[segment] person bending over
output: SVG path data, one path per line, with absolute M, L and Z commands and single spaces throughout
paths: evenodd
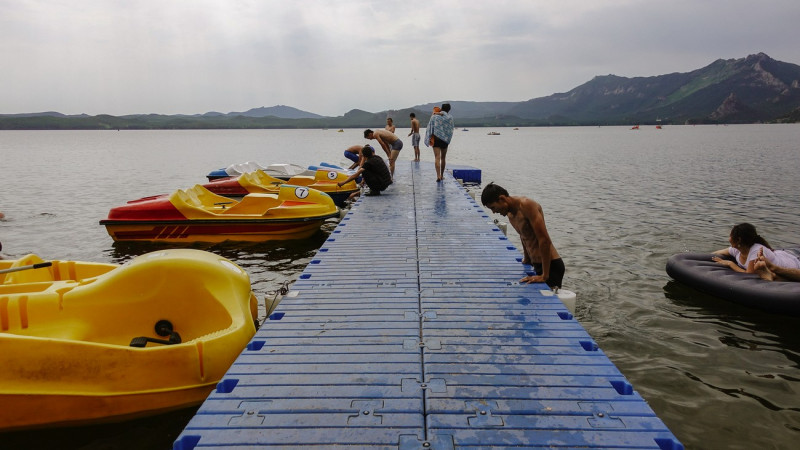
M 347 169 L 351 170 L 354 169 L 360 165 L 362 157 L 361 156 L 361 150 L 362 146 L 358 145 L 354 145 L 344 150 L 344 156 L 348 159 L 354 163 Z
M 376 130 L 366 129 L 363 136 L 367 139 L 375 139 L 386 153 L 389 160 L 389 167 L 391 176 L 393 177 L 396 159 L 403 147 L 403 142 L 393 133 L 386 130 Z
M 541 282 L 547 283 L 551 288 L 560 288 L 565 271 L 565 267 L 562 259 L 552 242 L 546 227 L 542 208 L 536 201 L 522 196 L 510 196 L 506 189 L 491 182 L 484 189 L 481 196 L 482 203 L 494 213 L 506 216 L 513 227 L 519 234 L 522 242 L 524 258 L 522 262 L 533 266 L 536 271 L 536 275 L 524 277 L 519 281 L 528 283 Z
M 392 182 L 391 176 L 385 162 L 378 156 L 374 154 L 374 150 L 371 146 L 367 145 L 362 148 L 361 153 L 364 159 L 363 163 L 359 169 L 345 180 L 337 183 L 340 187 L 349 182 L 356 179 L 360 176 L 363 176 L 364 183 L 369 187 L 370 191 L 365 195 L 369 196 L 378 195 L 389 186 Z

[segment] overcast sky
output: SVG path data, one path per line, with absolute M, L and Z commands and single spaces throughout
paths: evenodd
M 760 52 L 782 61 L 800 64 L 800 1 L 796 0 L 551 0 L 430 0 L 426 1 L 316 0 L 0 0 L 0 114 L 53 111 L 69 114 L 193 114 L 211 111 L 228 112 L 281 104 L 324 115 L 339 116 L 354 108 L 375 112 L 446 100 L 481 101 L 521 101 L 569 90 L 592 79 L 595 75 L 648 76 L 699 69 L 718 59 L 740 58 Z

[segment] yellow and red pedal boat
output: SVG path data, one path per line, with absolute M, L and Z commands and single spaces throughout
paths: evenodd
M 214 180 L 202 186 L 219 195 L 236 198 L 255 193 L 275 193 L 282 184 L 303 186 L 321 191 L 329 195 L 337 206 L 342 207 L 350 195 L 360 189 L 354 180 L 340 186 L 337 183 L 347 180 L 348 174 L 333 170 L 318 169 L 313 176 L 297 175 L 290 178 L 286 181 L 274 177 L 259 169 L 251 172 L 244 173 L 238 176 Z
M 329 195 L 304 186 L 280 185 L 275 193 L 254 193 L 237 200 L 215 194 L 200 185 L 187 189 L 180 189 L 168 195 L 143 198 L 111 209 L 107 219 L 101 220 L 100 224 L 106 226 L 109 235 L 116 241 L 152 241 L 178 243 L 199 242 L 248 241 L 253 242 L 307 238 L 317 231 L 326 219 L 338 216 L 339 210 Z
M 62 261 L 44 262 L 33 254 L 16 261 L 0 260 L 0 416 L 0 431 L 109 422 L 156 414 L 199 404 L 206 398 L 256 332 L 257 304 L 247 273 L 229 260 L 205 251 L 186 249 L 172 249 L 141 255 L 123 265 Z

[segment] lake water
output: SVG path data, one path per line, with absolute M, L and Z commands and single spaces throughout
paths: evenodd
M 687 448 L 796 448 L 800 435 L 800 319 L 762 313 L 701 294 L 671 281 L 663 269 L 670 254 L 687 251 L 710 251 L 726 247 L 730 227 L 739 222 L 752 222 L 774 247 L 800 246 L 800 125 L 646 127 L 634 132 L 627 127 L 487 129 L 457 130 L 447 163 L 480 167 L 485 184 L 493 180 L 514 194 L 530 196 L 542 204 L 551 237 L 566 263 L 565 287 L 578 293 L 577 319 Z M 122 263 L 159 245 L 115 244 L 98 223 L 111 208 L 129 200 L 203 183 L 208 172 L 235 162 L 317 164 L 321 161 L 346 164 L 341 152 L 350 145 L 365 143 L 361 130 L 50 131 L 0 131 L 0 163 L 7 183 L 0 191 L 0 239 L 6 259 L 34 252 L 46 259 L 79 260 Z M 52 445 L 62 448 L 168 448 L 194 412 L 187 410 L 159 417 L 106 426 L 0 435 L 0 448 L 22 448 Z M 261 299 L 298 276 L 335 224 L 335 220 L 309 241 L 260 244 L 198 246 L 231 259 L 249 272 L 254 290 Z M 399 160 L 414 158 L 408 138 Z M 422 148 L 423 161 L 434 161 L 430 149 Z M 510 240 L 519 247 L 519 238 L 511 231 Z M 398 129 L 403 138 L 409 130 Z

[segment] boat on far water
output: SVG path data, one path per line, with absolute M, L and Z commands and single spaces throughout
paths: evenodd
M 199 405 L 210 393 L 256 332 L 257 300 L 252 291 L 248 274 L 233 262 L 209 252 L 189 249 L 171 249 L 141 255 L 121 266 L 73 261 L 51 261 L 49 265 L 33 268 L 32 264 L 42 264 L 42 259 L 33 254 L 16 261 L 3 261 L 0 283 L 2 330 L 0 338 L 0 432 L 45 427 L 85 425 L 121 421 Z
M 501 133 L 494 131 L 487 133 L 487 135 L 491 135 L 493 136 L 500 135 Z

